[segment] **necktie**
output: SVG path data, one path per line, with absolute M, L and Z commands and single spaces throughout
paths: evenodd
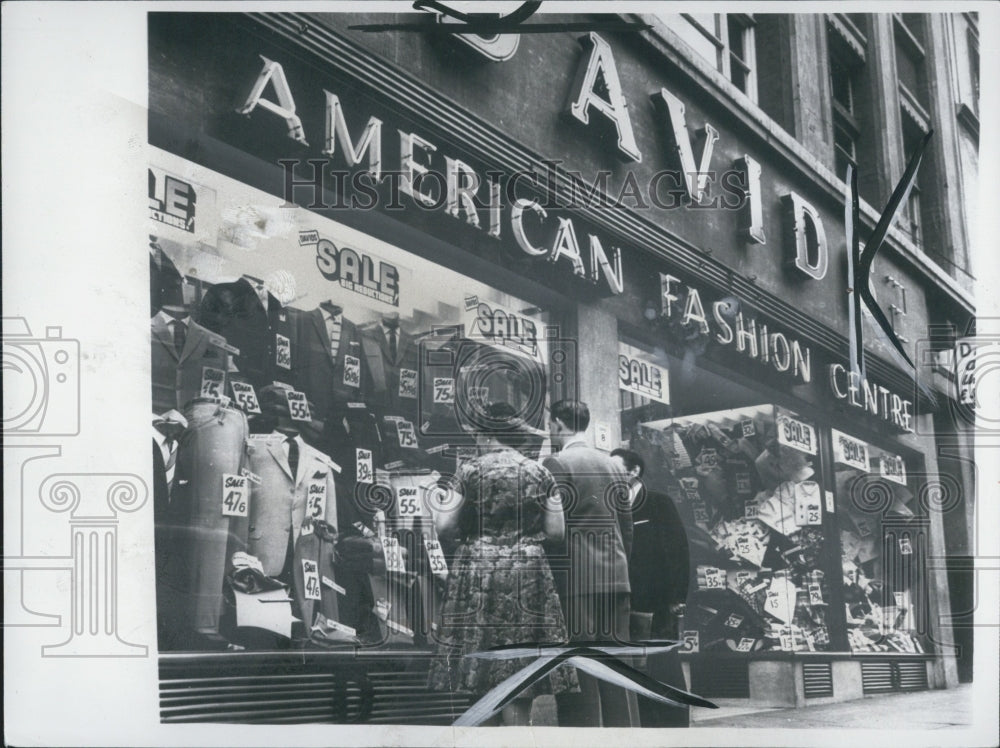
M 397 332 L 395 328 L 389 328 L 389 351 L 391 362 L 395 364 L 397 356 Z
M 175 320 L 170 323 L 173 325 L 174 344 L 175 350 L 178 356 L 182 355 L 186 340 L 186 326 L 184 322 L 180 320 Z
M 178 441 L 168 437 L 164 437 L 163 450 L 167 453 L 164 455 L 165 473 L 168 489 L 172 486 L 177 459 Z
M 332 359 L 336 359 L 339 347 L 342 330 L 342 325 L 340 315 L 332 316 L 327 317 L 327 327 L 330 339 L 330 350 Z
M 293 477 L 297 475 L 297 470 L 299 459 L 299 448 L 297 442 L 294 438 L 287 438 L 285 442 L 289 466 Z

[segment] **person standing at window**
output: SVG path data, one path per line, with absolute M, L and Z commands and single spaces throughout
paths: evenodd
M 463 655 L 502 645 L 565 642 L 568 633 L 542 542 L 560 540 L 565 532 L 561 500 L 549 471 L 517 450 L 533 430 L 517 417 L 514 408 L 505 402 L 487 405 L 483 424 L 477 424 L 478 456 L 460 465 L 456 474 L 446 484 L 456 498 L 445 510 L 434 512 L 439 534 L 456 536 L 458 544 L 449 576 L 437 646 L 438 657 L 430 664 L 429 687 L 435 690 L 466 690 L 480 697 L 528 664 L 529 660 L 481 660 Z M 501 716 L 505 725 L 528 725 L 533 696 L 546 693 L 559 694 L 578 689 L 575 670 L 563 665 L 525 691 L 504 709 Z
M 612 643 L 630 640 L 630 587 L 628 575 L 628 560 L 632 542 L 632 522 L 626 473 L 608 455 L 589 446 L 584 438 L 591 418 L 588 405 L 578 400 L 563 400 L 552 404 L 550 411 L 550 438 L 560 453 L 548 456 L 543 462 L 562 490 L 566 524 L 566 554 L 559 560 L 562 603 L 569 629 L 570 641 L 602 641 Z M 556 694 L 559 726 L 633 726 L 626 691 L 581 672 L 579 676 L 581 690 L 580 694 Z

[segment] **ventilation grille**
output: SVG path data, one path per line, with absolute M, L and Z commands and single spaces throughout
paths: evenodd
M 924 661 L 867 661 L 862 663 L 862 675 L 863 693 L 868 694 L 873 694 L 907 690 L 924 690 L 928 688 L 926 665 Z
M 427 661 L 408 662 L 404 668 L 397 663 L 382 662 L 342 667 L 335 664 L 280 663 L 246 665 L 213 661 L 211 666 L 169 664 L 160 666 L 160 716 L 163 723 L 215 722 L 222 723 L 385 723 L 449 725 L 474 701 L 469 695 L 426 690 Z
M 749 670 L 747 661 L 733 660 L 723 660 L 707 661 L 691 660 L 691 677 L 692 683 L 691 690 L 698 695 L 708 698 L 749 698 Z
M 806 698 L 830 697 L 834 694 L 833 687 L 832 664 L 828 662 L 821 662 L 817 663 L 803 663 L 804 692 Z

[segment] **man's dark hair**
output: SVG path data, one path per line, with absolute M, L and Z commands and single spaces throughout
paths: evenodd
M 590 421 L 590 414 L 588 406 L 582 401 L 566 399 L 558 401 L 551 406 L 550 411 L 551 417 L 560 421 L 575 432 L 583 432 L 588 428 Z
M 645 464 L 643 458 L 637 453 L 631 450 L 620 448 L 616 448 L 610 454 L 611 458 L 617 456 L 621 457 L 627 470 L 630 471 L 638 467 L 640 477 L 645 473 Z

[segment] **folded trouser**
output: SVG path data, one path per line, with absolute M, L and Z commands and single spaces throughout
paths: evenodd
M 223 606 L 223 579 L 228 571 L 233 552 L 246 550 L 249 518 L 223 515 L 223 474 L 239 475 L 243 464 L 245 441 L 248 434 L 246 416 L 240 411 L 214 403 L 194 401 L 187 406 L 184 413 L 189 425 L 181 437 L 178 452 L 175 492 L 180 514 L 175 558 L 182 570 L 177 577 L 184 602 L 186 623 L 197 632 L 210 635 L 218 633 Z

